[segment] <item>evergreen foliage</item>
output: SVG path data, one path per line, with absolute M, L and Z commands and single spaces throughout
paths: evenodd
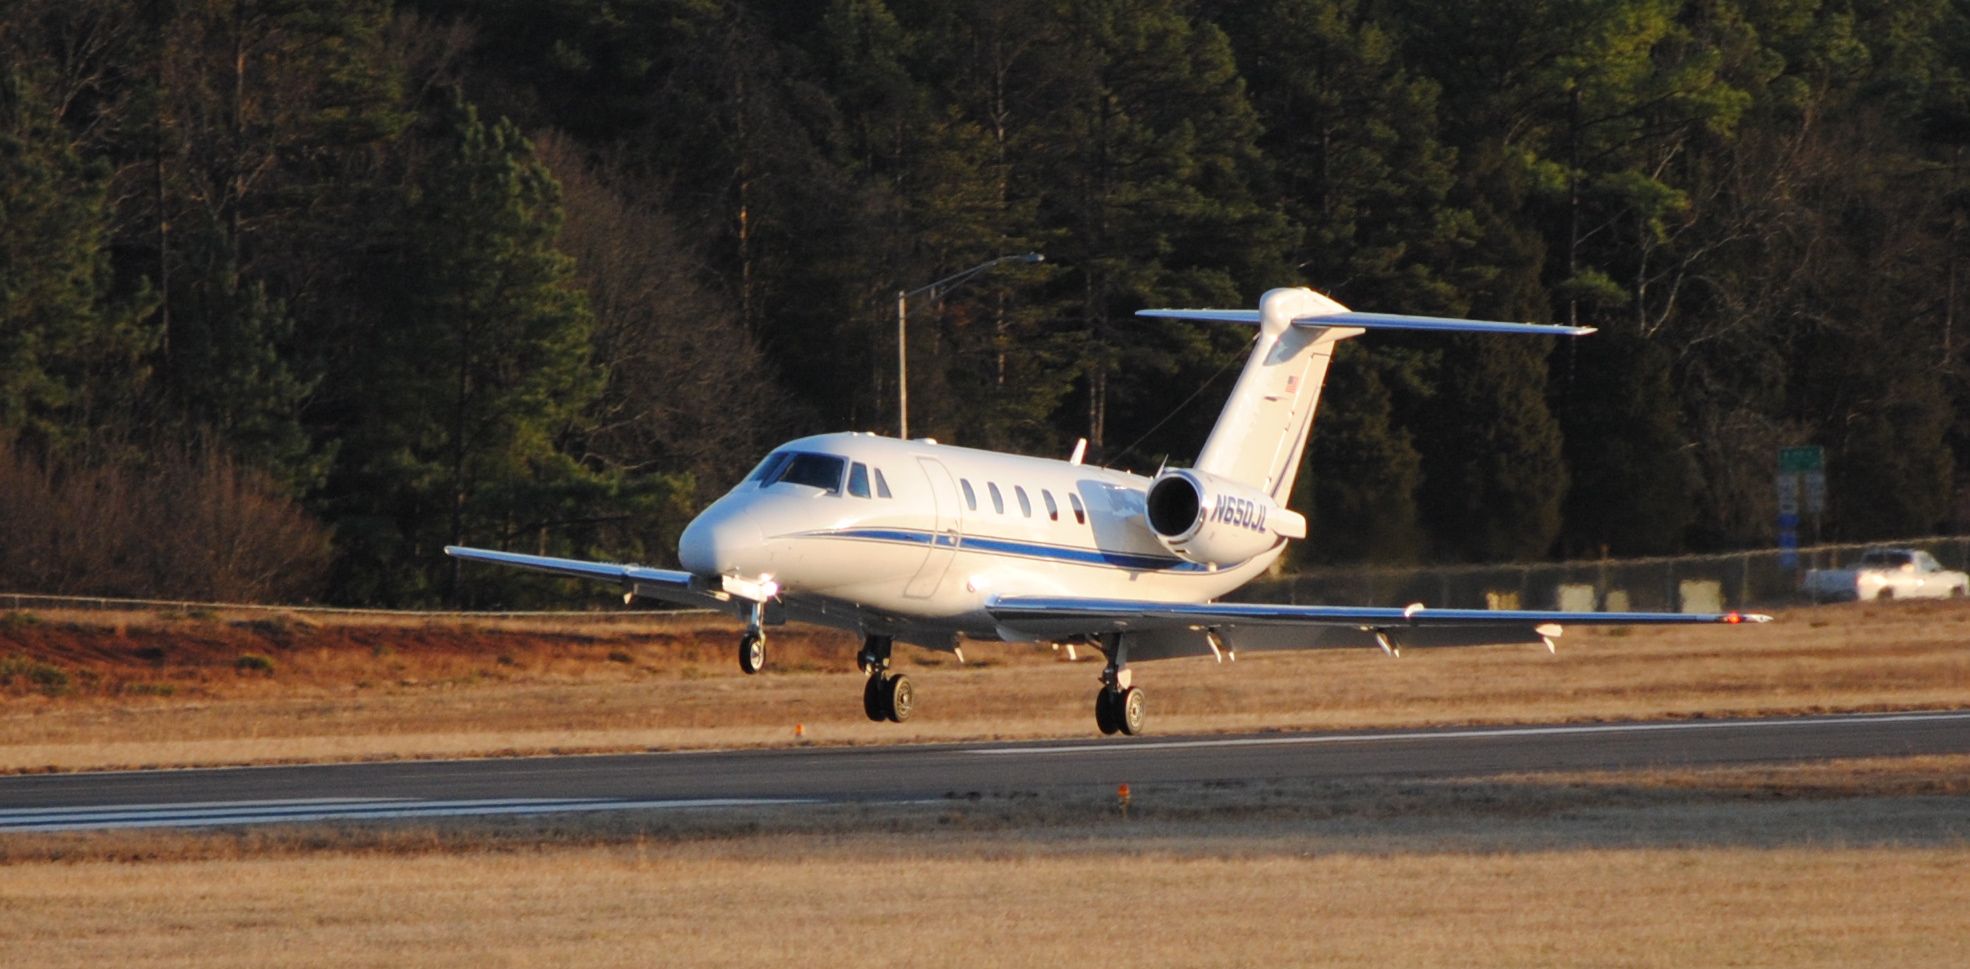
M 17 63 L 0 69 L 0 432 L 46 458 L 87 446 L 100 428 L 129 420 L 136 394 L 148 375 L 147 356 L 156 343 L 154 331 L 142 323 L 148 293 L 120 296 L 112 290 L 104 166 L 83 161 L 60 126 L 48 121 L 56 112 Z
M 394 251 L 373 267 L 377 305 L 364 352 L 343 378 L 356 395 L 337 490 L 345 496 L 341 511 L 364 522 L 342 564 L 357 560 L 387 582 L 371 595 L 458 595 L 441 550 L 445 544 L 511 542 L 526 536 L 590 485 L 588 472 L 563 445 L 578 432 L 603 379 L 588 355 L 592 318 L 568 257 L 554 247 L 561 220 L 557 185 L 514 125 L 504 119 L 487 123 L 457 95 L 431 119 L 437 151 L 419 179 L 408 187 Z
M 665 562 L 683 521 L 776 441 L 815 430 L 895 428 L 895 295 L 1000 256 L 1040 250 L 1045 264 L 1011 263 L 909 302 L 911 430 L 961 444 L 1059 455 L 1085 435 L 1094 459 L 1137 468 L 1188 461 L 1205 436 L 1249 333 L 1134 318 L 1143 306 L 1249 305 L 1269 287 L 1308 284 L 1360 309 L 1593 324 L 1603 333 L 1569 345 L 1380 335 L 1346 344 L 1331 372 L 1297 502 L 1314 529 L 1301 555 L 1323 561 L 1462 560 L 1713 549 L 1771 541 L 1777 447 L 1825 445 L 1832 490 L 1822 538 L 1863 539 L 1962 527 L 1969 481 L 1970 10 L 1947 0 L 1628 0 L 1446 4 L 1420 0 L 841 0 L 794 5 L 731 0 L 16 0 L 0 8 L 0 428 L 25 479 L 68 467 L 135 476 L 186 440 L 329 527 L 334 558 L 315 594 L 349 602 L 532 601 L 553 583 L 504 575 L 457 586 L 439 547 L 452 540 Z

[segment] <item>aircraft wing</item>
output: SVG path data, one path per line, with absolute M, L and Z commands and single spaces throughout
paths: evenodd
M 578 560 L 448 545 L 444 551 L 452 557 L 576 578 L 613 582 L 638 597 L 653 598 L 691 607 L 715 609 L 746 620 L 755 602 L 765 602 L 769 625 L 791 619 L 852 631 L 866 629 L 874 619 L 898 630 L 897 638 L 931 649 L 953 652 L 958 642 L 947 629 L 918 626 L 886 614 L 878 616 L 851 603 L 840 603 L 820 597 L 783 595 L 775 585 L 741 582 L 729 576 L 709 579 L 683 571 L 664 570 L 637 565 Z
M 447 545 L 446 554 L 463 560 L 483 562 L 570 577 L 615 582 L 636 595 L 661 599 L 683 605 L 722 607 L 727 600 L 694 584 L 692 573 L 658 569 L 637 565 L 597 562 Z
M 1652 625 L 1769 622 L 1770 616 L 1737 613 L 1697 614 L 1639 612 L 1563 612 L 1551 611 L 1357 607 L 1238 603 L 1166 603 L 1130 600 L 1063 597 L 1000 597 L 986 607 L 1008 639 L 1055 639 L 1106 633 L 1131 633 L 1130 659 L 1216 654 L 1223 650 L 1287 650 L 1376 646 L 1394 653 L 1404 647 L 1546 644 L 1550 649 L 1566 625 Z

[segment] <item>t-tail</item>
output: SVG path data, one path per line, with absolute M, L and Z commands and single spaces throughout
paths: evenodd
M 1264 293 L 1257 310 L 1141 310 L 1139 316 L 1257 325 L 1260 334 L 1230 397 L 1193 468 L 1162 474 L 1148 492 L 1149 524 L 1167 548 L 1188 559 L 1217 567 L 1242 560 L 1286 538 L 1305 537 L 1305 519 L 1285 509 L 1307 444 L 1329 363 L 1339 342 L 1371 330 L 1396 330 L 1577 336 L 1593 332 L 1593 328 L 1353 312 L 1331 298 L 1306 288 L 1279 288 Z

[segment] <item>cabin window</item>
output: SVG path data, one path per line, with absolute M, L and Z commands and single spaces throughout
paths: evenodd
M 765 483 L 775 480 L 775 476 L 792 457 L 791 452 L 777 451 L 768 455 L 748 476 L 746 480 Z
M 788 461 L 766 480 L 768 484 L 788 483 L 805 485 L 821 489 L 831 494 L 839 494 L 844 471 L 848 462 L 843 458 L 831 455 L 803 452 L 791 452 Z
M 1005 510 L 1004 500 L 1001 492 L 997 484 L 988 482 L 988 490 L 994 507 L 995 513 L 1004 514 Z
M 1032 505 L 1028 495 L 1023 486 L 1015 486 L 1015 494 L 1021 510 L 1022 516 L 1028 518 L 1032 517 Z
M 1069 499 L 1075 518 L 1077 524 L 1086 524 L 1086 514 L 1083 504 L 1077 495 L 1070 494 Z
M 869 470 L 865 464 L 857 462 L 851 465 L 848 484 L 848 490 L 851 495 L 856 497 L 867 498 L 871 497 Z
M 878 468 L 874 470 L 876 490 L 877 495 L 881 498 L 888 499 L 893 497 L 882 471 Z
M 972 511 L 978 511 L 978 506 L 976 495 L 972 485 L 968 479 L 960 479 L 961 486 L 968 509 Z
M 1051 494 L 1049 490 L 1042 489 L 1042 498 L 1047 512 L 1048 518 L 1052 521 L 1059 521 L 1059 516 L 1058 507 L 1054 498 Z

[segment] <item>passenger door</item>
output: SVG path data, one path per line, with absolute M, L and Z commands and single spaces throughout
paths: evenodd
M 933 520 L 928 551 L 921 567 L 905 588 L 905 597 L 928 598 L 934 594 L 955 557 L 961 536 L 962 512 L 954 479 L 942 463 L 934 458 L 920 457 L 918 461 L 928 483 L 933 502 Z

